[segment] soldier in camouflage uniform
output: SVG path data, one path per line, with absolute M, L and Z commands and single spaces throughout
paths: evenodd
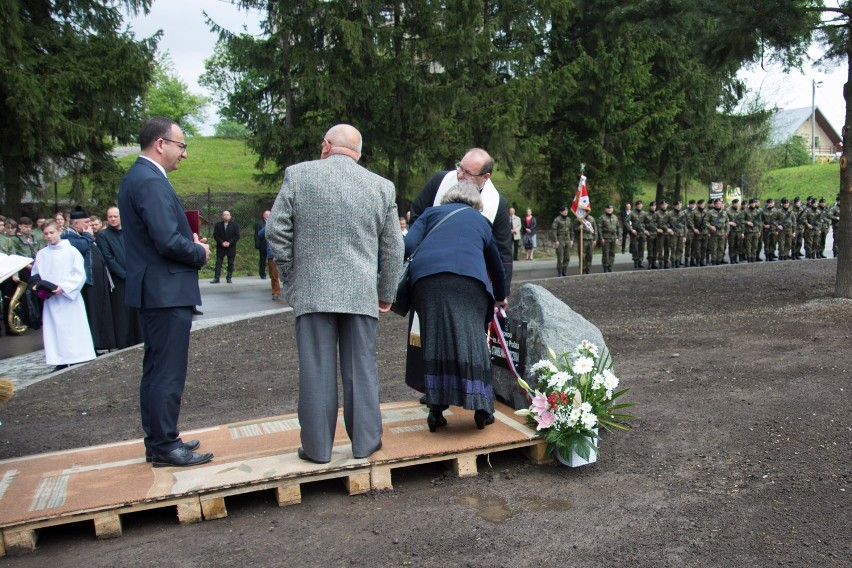
M 644 224 L 645 213 L 643 210 L 643 201 L 637 200 L 634 205 L 634 208 L 628 217 L 630 226 L 631 251 L 633 260 L 634 268 L 642 268 L 642 259 L 644 252 L 645 239 Z
M 696 207 L 696 203 L 694 199 L 693 200 L 689 200 L 687 208 L 685 212 L 686 222 L 686 240 L 684 244 L 684 259 L 683 266 L 689 267 L 691 265 L 690 261 L 692 257 L 691 252 L 691 248 L 694 236 L 692 224 L 692 214 Z
M 802 201 L 799 197 L 794 197 L 792 209 L 797 219 L 797 228 L 792 251 L 792 260 L 800 260 L 802 256 L 803 238 L 804 240 L 802 228 L 798 222 L 802 215 L 804 208 Z
M 742 225 L 745 236 L 744 241 L 744 247 L 747 262 L 757 262 L 759 251 L 759 245 L 762 223 L 762 213 L 759 207 L 759 200 L 754 198 L 749 201 L 749 206 L 742 211 Z
M 685 244 L 687 240 L 688 212 L 683 210 L 682 201 L 676 200 L 672 209 L 669 214 L 669 218 L 668 227 L 671 232 L 672 246 L 672 268 L 681 268 L 683 261 Z
M 828 231 L 830 227 L 830 220 L 828 216 L 828 210 L 826 207 L 826 202 L 825 198 L 820 198 L 818 202 L 818 206 L 817 208 L 819 212 L 818 221 L 819 232 L 820 230 L 817 257 L 818 258 L 827 258 L 824 254 Z
M 599 241 L 601 248 L 603 270 L 605 273 L 612 272 L 612 268 L 616 249 L 619 243 L 619 237 L 622 233 L 622 223 L 620 218 L 613 213 L 613 205 L 608 203 L 605 207 L 604 212 L 597 224 Z
M 721 199 L 713 199 L 712 208 L 708 210 L 705 222 L 708 228 L 710 237 L 709 244 L 709 255 L 713 265 L 728 264 L 724 260 L 725 246 L 728 235 L 729 223 L 727 212 L 723 210 Z
M 742 212 L 739 207 L 739 199 L 733 199 L 728 213 L 729 221 L 731 223 L 728 234 L 728 250 L 729 260 L 731 264 L 738 264 L 743 256 L 743 242 L 742 219 Z
M 567 205 L 562 205 L 559 214 L 553 221 L 552 226 L 553 237 L 557 258 L 557 276 L 567 276 L 567 271 L 570 259 L 570 248 L 572 245 L 572 224 L 571 220 L 568 216 L 568 209 Z
M 648 206 L 649 210 L 644 219 L 644 230 L 647 241 L 647 247 L 648 269 L 657 269 L 661 267 L 658 263 L 658 251 L 657 212 L 656 201 L 651 201 Z
M 670 212 L 667 201 L 664 199 L 659 202 L 659 207 L 655 214 L 655 222 L 657 229 L 657 257 L 658 267 L 667 269 L 672 258 L 672 244 L 674 233 L 670 226 Z
M 763 214 L 763 230 L 762 234 L 764 247 L 764 256 L 766 261 L 773 261 L 777 260 L 775 253 L 777 245 L 777 209 L 775 209 L 775 201 L 771 198 L 766 199 Z
M 693 236 L 691 254 L 690 266 L 705 266 L 705 259 L 707 248 L 707 243 L 709 232 L 705 220 L 707 212 L 705 208 L 703 199 L 699 199 L 696 208 L 692 213 L 691 218 L 691 223 Z
M 781 199 L 781 208 L 778 217 L 779 245 L 779 260 L 791 260 L 793 244 L 795 240 L 795 235 L 797 231 L 797 218 L 796 214 L 790 206 L 789 200 L 786 197 Z
M 590 213 L 583 219 L 590 223 L 592 227 L 592 231 L 589 230 L 580 219 L 576 219 L 573 223 L 574 228 L 575 240 L 578 246 L 578 258 L 582 255 L 581 263 L 583 267 L 582 274 L 590 274 L 590 270 L 592 262 L 592 253 L 594 244 L 598 233 L 596 221 Z M 582 242 L 582 250 L 580 250 L 580 236 L 581 226 L 583 231 Z
M 817 224 L 818 211 L 816 205 L 816 199 L 812 197 L 807 197 L 807 205 L 802 212 L 798 220 L 798 224 L 801 228 L 803 232 L 805 255 L 806 258 L 811 259 L 816 258 L 816 250 L 818 246 L 819 231 Z
M 833 257 L 838 257 L 838 226 L 840 218 L 840 214 L 839 195 L 833 207 L 830 208 L 828 212 L 828 217 L 831 223 L 833 239 L 832 249 Z

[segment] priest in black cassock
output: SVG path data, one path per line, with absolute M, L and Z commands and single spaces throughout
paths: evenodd
M 120 349 L 135 345 L 143 342 L 141 319 L 138 310 L 125 304 L 126 272 L 125 248 L 122 232 L 120 214 L 118 207 L 112 206 L 107 211 L 107 226 L 97 233 L 96 240 L 97 247 L 102 253 L 108 270 L 111 275 L 114 287 L 110 295 L 112 316 L 116 343 L 116 347 Z

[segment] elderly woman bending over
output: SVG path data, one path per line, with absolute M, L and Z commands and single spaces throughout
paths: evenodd
M 442 412 L 452 405 L 474 411 L 474 422 L 479 429 L 494 422 L 493 392 L 490 357 L 487 344 L 486 327 L 492 316 L 494 305 L 506 306 L 506 293 L 503 267 L 489 221 L 481 214 L 482 204 L 477 186 L 469 182 L 460 182 L 446 193 L 439 206 L 428 209 L 411 227 L 405 238 L 406 257 L 423 241 L 410 267 L 413 307 L 419 318 L 424 373 L 422 385 L 411 385 L 425 393 L 430 410 L 427 422 L 431 432 L 448 423 Z M 445 217 L 456 210 L 461 210 L 446 221 L 424 240 L 425 235 Z

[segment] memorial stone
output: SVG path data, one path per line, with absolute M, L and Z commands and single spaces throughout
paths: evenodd
M 530 376 L 530 370 L 534 364 L 543 359 L 549 359 L 548 347 L 558 355 L 572 352 L 581 341 L 585 339 L 596 345 L 603 352 L 606 348 L 603 337 L 599 329 L 543 287 L 538 285 L 528 283 L 521 286 L 511 298 L 507 312 L 510 322 L 525 322 L 525 350 L 526 360 L 522 362 L 524 380 L 531 386 L 535 385 L 536 379 Z M 528 401 L 523 391 L 510 371 L 496 364 L 491 366 L 495 397 L 516 409 L 528 407 Z

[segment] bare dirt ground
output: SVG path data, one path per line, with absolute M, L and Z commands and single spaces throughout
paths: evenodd
M 88 523 L 43 530 L 35 553 L 0 560 L 0 567 L 157 566 L 577 566 L 852 566 L 852 357 L 850 353 L 852 302 L 831 299 L 836 262 L 824 260 L 592 275 L 539 282 L 600 328 L 614 356 L 616 368 L 641 419 L 630 433 L 605 434 L 597 464 L 574 470 L 554 464 L 535 466 L 514 452 L 480 458 L 478 478 L 455 479 L 438 464 L 394 471 L 394 491 L 349 498 L 339 481 L 306 485 L 302 505 L 278 509 L 270 492 L 228 499 L 228 518 L 180 527 L 169 509 L 125 517 L 123 538 L 97 542 Z M 252 320 L 193 333 L 189 378 L 181 417 L 183 430 L 295 411 L 297 365 L 291 315 Z M 142 352 L 137 350 L 74 370 L 25 389 L 1 409 L 0 458 L 142 437 L 137 418 L 137 387 Z M 405 321 L 391 314 L 380 319 L 379 353 L 382 401 L 410 400 L 416 394 L 403 385 Z

